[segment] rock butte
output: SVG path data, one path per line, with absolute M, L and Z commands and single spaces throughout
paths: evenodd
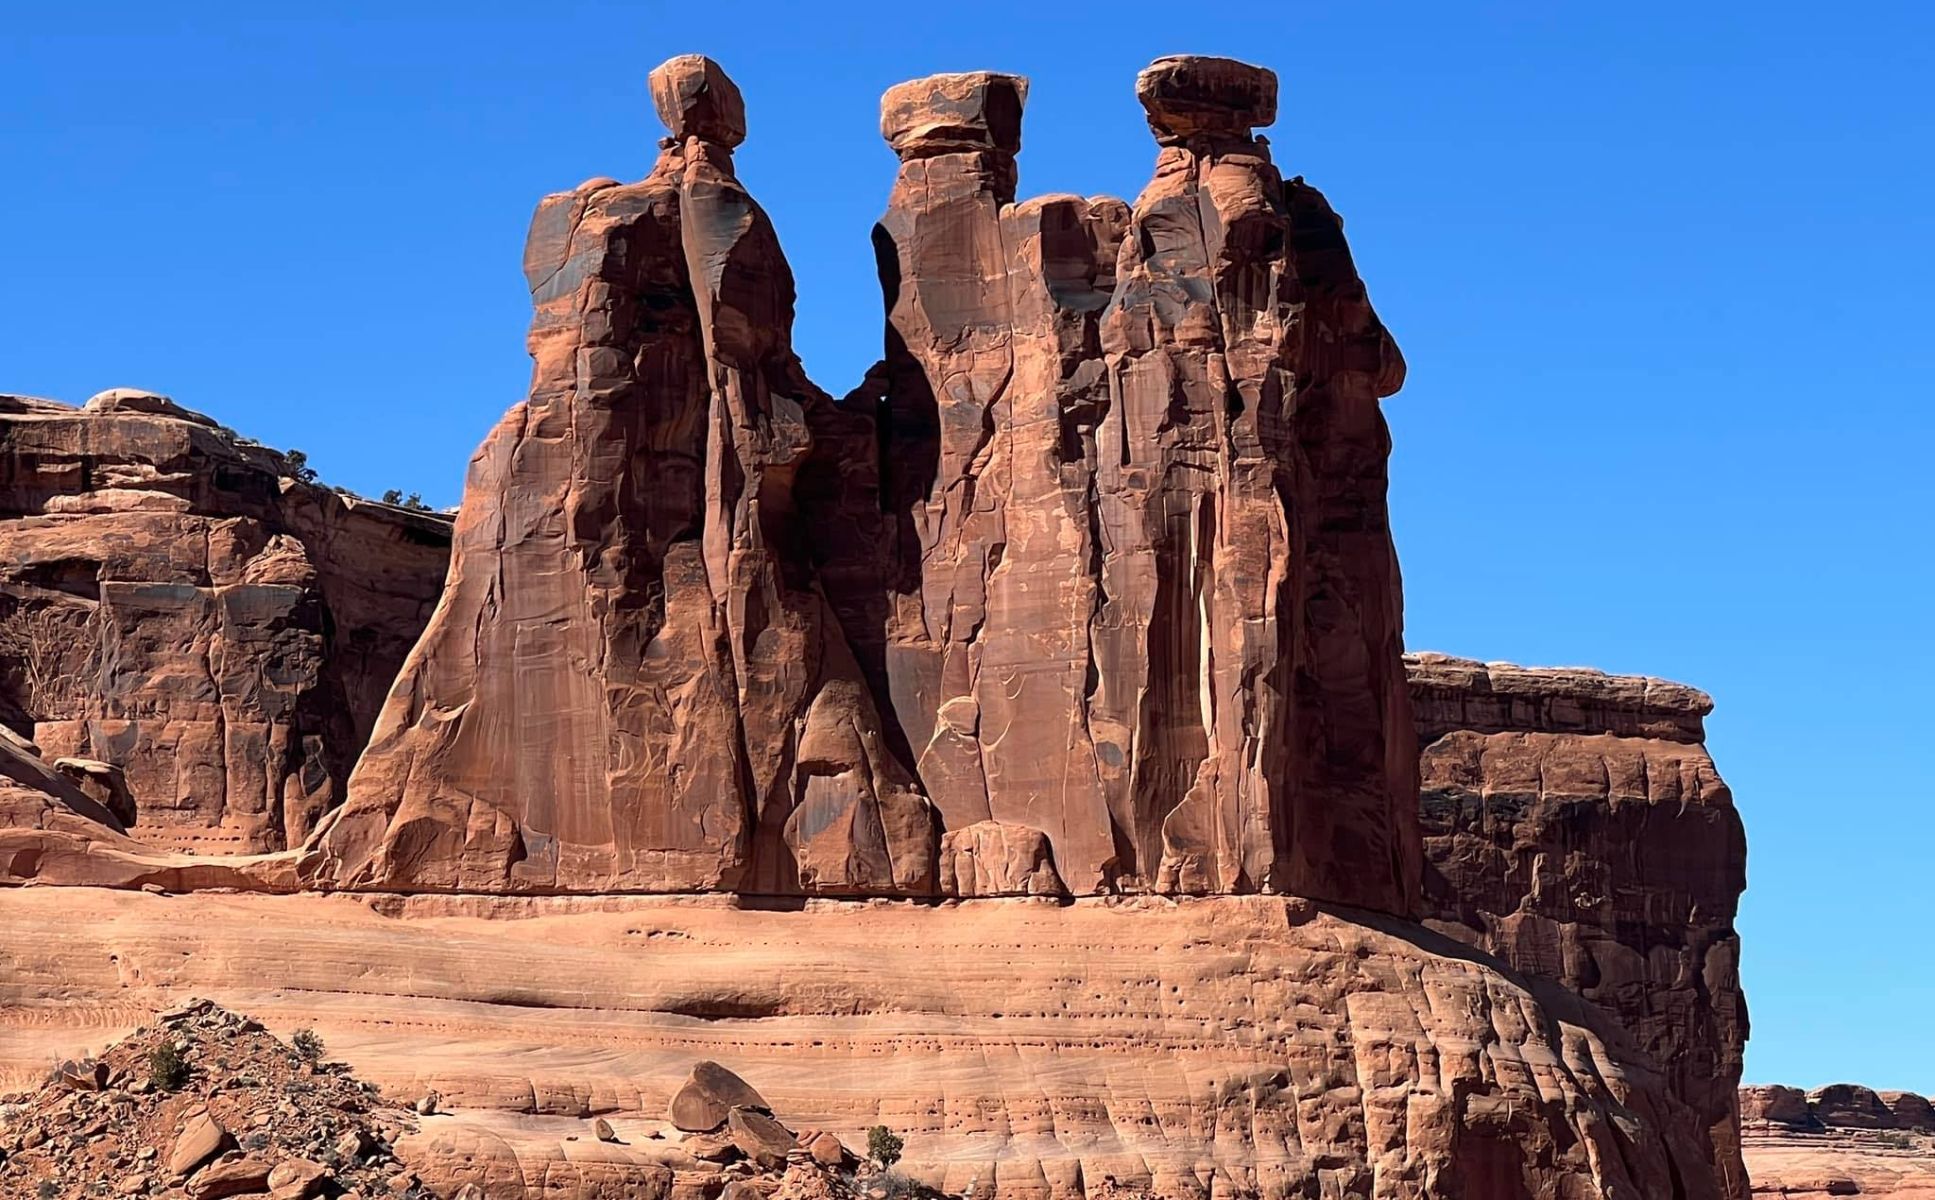
M 0 1068 L 13 1083 L 193 992 L 290 1028 L 313 1024 L 365 1078 L 439 1099 L 411 1151 L 436 1179 L 502 1200 L 660 1194 L 665 1169 L 621 1135 L 677 1104 L 694 1137 L 773 1143 L 765 1118 L 722 1078 L 856 1147 L 875 1121 L 901 1131 L 917 1178 L 985 1199 L 1106 1193 L 1105 1177 L 1171 1197 L 1746 1197 L 1736 1088 L 1747 1029 L 1733 920 L 1746 851 L 1731 797 L 1702 746 L 1706 696 L 1659 680 L 1402 654 L 1400 581 L 1384 503 L 1389 439 L 1378 404 L 1404 377 L 1324 196 L 1271 163 L 1276 76 L 1230 59 L 1161 58 L 1134 81 L 1158 154 L 1142 196 L 1015 200 L 1026 80 L 990 71 L 934 76 L 888 90 L 880 126 L 900 165 L 873 242 L 886 295 L 882 361 L 840 401 L 808 381 L 789 343 L 795 290 L 773 226 L 733 172 L 749 132 L 742 95 L 715 62 L 684 55 L 652 72 L 651 98 L 671 134 L 643 181 L 593 180 L 540 202 L 523 259 L 534 302 L 532 389 L 478 450 L 455 525 L 308 485 L 290 463 L 151 393 L 108 392 L 81 410 L 16 398 L 0 409 L 0 724 L 0 882 L 75 885 L 0 891 L 8 928 Z
M 1935 1109 L 1927 1098 L 1914 1092 L 1876 1090 L 1852 1084 L 1837 1084 L 1807 1092 L 1779 1085 L 1742 1087 L 1739 1096 L 1746 1160 L 1753 1179 L 1753 1193 L 1807 1200 L 1835 1196 L 1879 1197 L 1888 1200 L 1935 1200 Z

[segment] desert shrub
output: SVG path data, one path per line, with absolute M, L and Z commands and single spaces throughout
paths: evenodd
M 297 1030 L 292 1039 L 292 1044 L 296 1051 L 305 1061 L 314 1064 L 320 1061 L 325 1051 L 324 1041 L 311 1027 Z
M 189 1066 L 178 1045 L 172 1041 L 164 1041 L 151 1050 L 148 1059 L 149 1078 L 154 1087 L 164 1091 L 173 1091 L 178 1089 L 188 1080 Z
M 282 453 L 282 458 L 290 476 L 302 482 L 313 483 L 317 478 L 317 472 L 309 466 L 306 453 L 298 449 L 291 449 Z
M 867 1146 L 869 1158 L 879 1163 L 883 1168 L 890 1167 L 900 1159 L 904 1149 L 904 1140 L 883 1125 L 874 1125 L 867 1130 Z

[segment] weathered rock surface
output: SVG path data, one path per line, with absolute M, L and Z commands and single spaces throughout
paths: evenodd
M 535 305 L 533 389 L 474 460 L 445 600 L 393 692 L 373 744 L 304 870 L 329 885 L 505 891 L 725 891 L 831 895 L 1286 891 L 1408 914 L 1419 873 L 1411 724 L 1399 656 L 1400 599 L 1383 499 L 1388 440 L 1377 403 L 1402 381 L 1403 362 L 1369 306 L 1327 203 L 1299 180 L 1283 183 L 1251 125 L 1274 118 L 1275 76 L 1228 60 L 1163 59 L 1136 82 L 1161 147 L 1154 180 L 1136 204 L 1058 196 L 1013 204 L 1025 80 L 987 72 L 920 79 L 888 91 L 881 126 L 902 165 L 875 240 L 888 297 L 887 357 L 861 391 L 838 406 L 806 380 L 789 345 L 794 286 L 770 224 L 733 175 L 732 151 L 747 129 L 740 96 L 714 63 L 688 55 L 654 73 L 653 96 L 673 136 L 644 182 L 591 184 L 540 204 L 525 257 Z
M 114 811 L 118 826 L 155 849 L 210 855 L 277 851 L 300 843 L 339 799 L 388 687 L 440 589 L 449 532 L 442 518 L 354 500 L 299 479 L 289 461 L 160 396 L 117 388 L 76 409 L 48 401 L 0 395 L 0 721 L 33 740 L 46 759 L 69 763 L 84 787 Z
M 1744 1155 L 1754 1194 L 1808 1199 L 1832 1196 L 1880 1197 L 1889 1200 L 1935 1200 L 1935 1111 L 1924 1096 L 1910 1092 L 1879 1092 L 1857 1085 L 1839 1083 L 1807 1093 L 1795 1088 L 1773 1085 L 1742 1087 L 1740 1094 Z
M 1935 1105 L 1918 1093 L 1903 1091 L 1877 1091 L 1864 1086 L 1844 1083 L 1825 1086 L 1810 1092 L 1780 1085 L 1752 1085 L 1739 1089 L 1741 1121 L 1808 1129 L 1858 1129 L 1935 1134 Z
M 416 526 L 287 477 L 288 463 L 153 395 L 114 393 L 78 412 L 15 401 L 0 454 L 0 610 L 55 630 L 50 672 L 23 649 L 19 678 L 89 681 L 64 708 L 22 684 L 21 736 L 0 736 L 0 879 L 160 889 L 342 890 L 353 896 L 164 897 L 70 888 L 53 931 L 43 889 L 1 890 L 0 1052 L 13 1067 L 187 987 L 308 1025 L 398 1095 L 421 1096 L 422 1129 L 393 1148 L 423 1180 L 488 1200 L 720 1197 L 725 1160 L 830 1157 L 880 1120 L 909 1135 L 909 1166 L 932 1186 L 1004 1200 L 1114 1194 L 1113 1177 L 1170 1197 L 1743 1197 L 1735 1087 L 1746 1029 L 1732 920 L 1745 858 L 1737 815 L 1700 742 L 1706 697 L 1676 685 L 1601 675 L 1400 656 L 1401 599 L 1384 500 L 1388 438 L 1378 404 L 1404 376 L 1323 196 L 1279 175 L 1255 127 L 1275 117 L 1275 76 L 1228 59 L 1160 59 L 1135 84 L 1159 150 L 1154 178 L 1133 206 L 1107 197 L 1014 200 L 1025 80 L 990 72 L 930 77 L 888 91 L 881 126 L 901 165 L 875 240 L 887 302 L 885 359 L 840 403 L 807 381 L 789 344 L 794 286 L 771 224 L 733 174 L 744 103 L 716 63 L 687 55 L 653 72 L 652 97 L 672 135 L 644 181 L 593 180 L 540 204 L 526 250 L 534 384 L 474 458 L 447 579 L 426 630 L 388 686 L 416 560 L 397 551 Z M 760 1081 L 808 1150 L 721 1061 Z M 104 471 L 93 437 L 137 439 Z M 384 687 L 368 750 L 341 778 Z M 381 628 L 362 659 L 344 629 Z
M 805 411 L 833 403 L 805 379 L 789 346 L 794 287 L 770 223 L 734 177 L 731 152 L 745 125 L 736 94 L 707 60 L 688 55 L 654 72 L 653 94 L 672 135 L 647 179 L 551 196 L 538 207 L 525 264 L 537 311 L 529 342 L 536 364 L 530 399 L 507 415 L 472 463 L 446 594 L 393 692 L 343 811 L 321 838 L 308 870 L 332 885 L 491 890 L 691 891 L 712 889 L 888 895 L 932 892 L 936 835 L 928 805 L 881 739 L 870 697 L 806 561 L 791 483 L 812 446 Z
M 686 1081 L 672 1098 L 668 1117 L 675 1128 L 689 1132 L 712 1132 L 725 1126 L 734 1108 L 769 1109 L 763 1097 L 742 1079 L 716 1062 L 702 1061 L 694 1065 Z
M 1740 1164 L 1736 1095 L 1748 1025 L 1738 973 L 1739 942 L 1732 922 L 1745 881 L 1745 838 L 1731 795 L 1701 743 L 1710 699 L 1693 689 L 1659 680 L 1574 669 L 1536 669 L 1417 654 L 1407 659 L 1420 743 L 1427 924 L 1497 955 L 1520 970 L 1562 983 L 1615 1015 L 1666 1074 L 1675 1094 L 1695 1110 L 1728 1196 L 1744 1197 L 1748 1179 Z
M 395 1144 L 395 1155 L 446 1196 L 474 1179 L 493 1200 L 622 1195 L 621 1184 L 671 1179 L 678 1138 L 663 1115 L 696 1060 L 720 1061 L 757 1089 L 787 1124 L 865 1146 L 865 1127 L 882 1122 L 906 1138 L 906 1170 L 953 1195 L 1038 1200 L 1073 1197 L 1109 1176 L 1167 1197 L 1237 1194 L 1376 1198 L 1717 1197 L 1692 1118 L 1606 1015 L 1557 986 L 1503 973 L 1481 954 L 1395 919 L 1330 913 L 1288 898 L 985 900 L 948 906 L 810 901 L 797 910 L 737 906 L 731 899 L 149 895 L 100 889 L 0 889 L 1 954 L 0 1079 L 34 1083 L 51 1057 L 108 1041 L 181 994 L 203 994 L 279 1028 L 315 1027 L 336 1058 L 395 1098 L 441 1092 L 440 1112 Z M 594 1116 L 614 1126 L 618 1145 L 594 1138 Z

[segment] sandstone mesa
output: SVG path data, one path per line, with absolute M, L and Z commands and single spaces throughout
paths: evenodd
M 1230 59 L 1161 58 L 1134 80 L 1157 160 L 1140 197 L 1016 197 L 1027 80 L 990 71 L 934 76 L 886 92 L 880 130 L 900 162 L 873 243 L 885 294 L 882 361 L 839 400 L 809 381 L 790 345 L 794 284 L 773 225 L 734 173 L 733 150 L 754 134 L 737 87 L 711 59 L 684 55 L 651 73 L 651 99 L 670 134 L 642 181 L 593 180 L 539 203 L 526 247 L 533 385 L 477 451 L 456 521 L 337 495 L 212 421 L 151 393 L 107 392 L 80 409 L 18 397 L 0 404 L 0 882 L 4 911 L 0 1075 L 35 1084 L 49 1054 L 102 1044 L 192 994 L 288 1029 L 308 1027 L 390 1096 L 437 1096 L 393 1151 L 436 1196 L 772 1200 L 787 1156 L 771 1113 L 852 1148 L 879 1122 L 907 1136 L 906 1171 L 924 1185 L 981 1199 L 1085 1195 L 1745 1199 L 1739 1072 L 1747 1028 L 1733 921 L 1746 861 L 1740 818 L 1702 743 L 1707 696 L 1661 680 L 1403 654 L 1401 587 L 1384 499 L 1390 440 L 1379 406 L 1405 376 L 1325 197 L 1272 162 L 1277 77 Z M 1753 1119 L 1865 1104 L 1770 1096 Z M 772 1176 L 734 1177 L 713 1158 L 731 1144 Z

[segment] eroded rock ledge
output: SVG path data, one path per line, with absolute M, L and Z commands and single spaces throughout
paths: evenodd
M 1425 848 L 1424 907 L 1428 925 L 1497 955 L 1520 970 L 1560 982 L 1615 1014 L 1667 1077 L 1676 1094 L 1701 1115 L 1701 1132 L 1730 1196 L 1746 1195 L 1735 1097 L 1748 1029 L 1734 919 L 1745 881 L 1745 835 L 1731 795 L 1702 743 L 1710 699 L 1695 689 L 1666 681 L 1573 668 L 1530 668 L 1426 654 L 1406 656 L 1420 738 L 1420 806 Z

